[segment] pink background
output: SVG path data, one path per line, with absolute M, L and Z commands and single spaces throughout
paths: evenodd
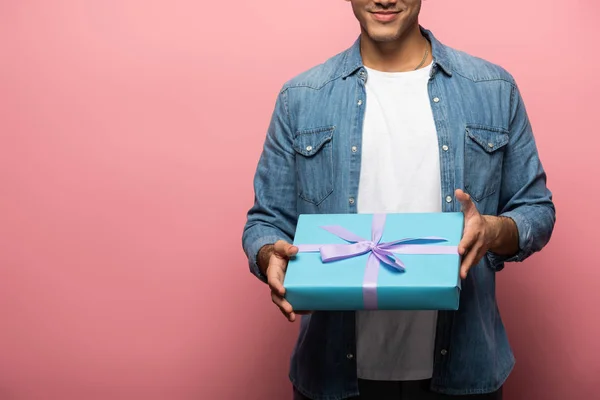
M 240 242 L 245 213 L 253 200 L 251 181 L 277 91 L 285 80 L 351 45 L 359 29 L 347 3 L 341 0 L 204 2 L 153 0 L 85 1 L 3 0 L 0 9 L 0 399 L 289 399 L 288 359 L 298 326 L 287 323 L 271 303 L 267 289 L 248 273 Z M 555 234 L 546 250 L 525 263 L 510 265 L 499 277 L 499 299 L 518 362 L 507 386 L 507 399 L 590 399 L 599 397 L 600 345 L 598 244 L 593 225 L 599 221 L 598 102 L 600 83 L 597 72 L 600 5 L 594 1 L 425 1 L 421 22 L 446 43 L 503 65 L 516 76 L 525 98 L 559 213 Z

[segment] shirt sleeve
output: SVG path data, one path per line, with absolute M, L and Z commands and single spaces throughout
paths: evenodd
M 504 158 L 500 194 L 499 215 L 510 218 L 514 221 L 518 229 L 519 237 L 519 253 L 509 256 L 500 256 L 489 251 L 487 256 L 493 268 L 501 270 L 506 262 L 523 261 L 536 252 L 540 251 L 549 241 L 555 225 L 555 207 L 552 200 L 552 194 L 547 185 L 547 177 L 540 160 L 532 129 L 523 100 L 517 85 L 513 84 L 511 99 L 511 113 L 510 138 Z
M 295 155 L 293 148 L 293 136 L 290 124 L 288 104 L 288 91 L 284 89 L 280 92 L 276 102 L 254 178 L 254 203 L 247 215 L 247 220 L 243 230 L 242 241 L 242 246 L 248 259 L 250 272 L 260 280 L 266 283 L 266 277 L 261 273 L 257 261 L 258 252 L 265 245 L 274 243 L 279 240 L 284 240 L 291 243 L 297 222 Z

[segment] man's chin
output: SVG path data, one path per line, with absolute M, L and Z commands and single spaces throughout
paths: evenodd
M 394 41 L 398 39 L 399 35 L 397 32 L 370 32 L 368 31 L 367 33 L 370 39 L 375 42 L 379 42 L 383 43 L 390 42 Z

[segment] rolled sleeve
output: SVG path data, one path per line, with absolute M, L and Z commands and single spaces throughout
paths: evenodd
M 493 268 L 498 270 L 502 269 L 505 263 L 515 261 L 524 261 L 533 254 L 541 250 L 550 240 L 555 224 L 555 208 L 552 198 L 552 193 L 546 186 L 547 178 L 540 160 L 531 125 L 521 96 L 515 83 L 512 95 L 512 114 L 509 145 L 505 154 L 502 175 L 499 209 L 498 215 L 512 219 L 518 228 L 519 252 L 511 256 L 501 256 L 488 251 L 487 257 Z
M 519 262 L 524 260 L 532 254 L 532 245 L 533 241 L 532 228 L 528 218 L 519 211 L 514 211 L 501 214 L 502 217 L 510 218 L 515 222 L 518 231 L 519 245 L 519 251 L 515 254 L 506 256 L 497 254 L 492 252 L 488 252 L 487 257 L 493 269 L 500 270 L 503 268 L 505 263 L 512 262 Z
M 295 166 L 295 154 L 292 144 L 293 137 L 290 125 L 287 104 L 287 91 L 283 90 L 278 96 L 254 179 L 254 203 L 248 213 L 242 236 L 242 246 L 247 257 L 251 273 L 263 282 L 267 281 L 266 276 L 260 271 L 257 258 L 260 249 L 264 246 L 282 240 L 292 243 L 297 221 L 297 196 Z
M 257 277 L 261 282 L 267 283 L 267 278 L 261 271 L 258 265 L 258 261 L 257 257 L 260 250 L 263 246 L 273 244 L 279 240 L 284 239 L 283 237 L 279 236 L 271 235 L 273 236 L 261 236 L 249 242 L 245 250 L 249 265 L 250 271 L 253 275 Z

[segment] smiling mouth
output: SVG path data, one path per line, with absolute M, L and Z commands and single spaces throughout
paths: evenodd
M 400 13 L 400 11 L 380 11 L 378 12 L 371 12 L 373 16 L 377 21 L 384 22 L 388 22 L 392 21 L 397 18 L 397 17 Z

